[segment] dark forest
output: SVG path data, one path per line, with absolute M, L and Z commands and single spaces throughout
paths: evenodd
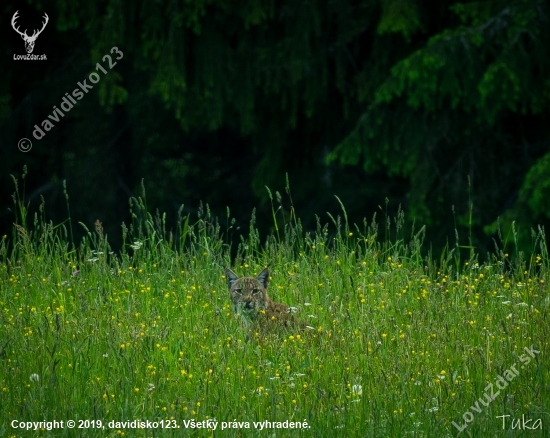
M 18 215 L 13 202 L 14 176 L 31 212 L 28 223 L 44 199 L 46 217 L 56 226 L 71 221 L 76 242 L 84 232 L 78 221 L 90 228 L 99 219 L 114 246 L 120 245 L 121 223 L 130 221 L 129 199 L 145 192 L 148 211 L 166 213 L 168 224 L 175 224 L 178 211 L 194 217 L 207 209 L 221 224 L 234 223 L 233 230 L 247 229 L 252 214 L 265 236 L 274 230 L 272 208 L 279 209 L 278 217 L 297 215 L 306 229 L 315 229 L 317 215 L 324 222 L 342 213 L 337 196 L 352 223 L 395 217 L 401 206 L 409 232 L 426 225 L 426 239 L 436 252 L 455 244 L 480 254 L 494 250 L 493 239 L 507 245 L 514 237 L 522 250 L 531 248 L 531 230 L 550 223 L 550 6 L 541 0 L 458 1 L 382 0 L 288 1 L 89 1 L 47 0 L 2 3 L 0 35 L 3 60 L 0 72 L 0 227 L 8 235 Z M 27 39 L 40 30 L 29 58 Z

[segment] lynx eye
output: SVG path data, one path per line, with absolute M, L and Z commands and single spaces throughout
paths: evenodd
M 233 292 L 239 295 L 242 295 L 242 289 L 240 288 L 236 289 L 234 289 Z
M 254 288 L 252 294 L 255 295 L 259 294 L 261 292 L 260 289 L 255 288 L 255 290 Z

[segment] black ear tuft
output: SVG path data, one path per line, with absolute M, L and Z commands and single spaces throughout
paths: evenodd
M 228 289 L 232 289 L 231 288 L 235 283 L 238 279 L 238 277 L 233 271 L 228 268 L 225 268 L 225 272 L 227 283 Z
M 256 278 L 262 285 L 265 289 L 267 289 L 269 281 L 269 271 L 267 267 L 259 273 Z

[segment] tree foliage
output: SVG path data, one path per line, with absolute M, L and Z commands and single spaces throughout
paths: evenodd
M 473 182 L 479 218 L 485 223 L 495 221 L 498 215 L 505 215 L 509 222 L 523 215 L 521 209 L 527 204 L 535 216 L 542 215 L 550 181 L 550 173 L 546 173 L 548 158 L 543 154 L 549 147 L 549 125 L 544 122 L 549 117 L 550 79 L 550 57 L 549 10 L 547 2 L 534 0 L 457 3 L 449 8 L 461 20 L 457 26 L 447 28 L 429 37 L 425 43 L 392 66 L 390 73 L 371 95 L 355 129 L 329 155 L 328 160 L 350 165 L 362 164 L 366 172 L 382 171 L 408 178 L 411 182 L 409 193 L 410 209 L 426 223 L 441 222 L 441 213 L 435 208 L 439 199 L 460 199 L 460 191 L 465 192 L 464 177 L 469 176 Z M 523 184 L 522 197 L 510 201 L 505 198 L 514 197 L 519 183 Z
M 221 212 L 228 205 L 236 205 L 237 215 L 248 216 L 252 207 L 268 200 L 265 187 L 281 188 L 288 173 L 295 200 L 310 217 L 336 207 L 332 195 L 339 194 L 354 221 L 370 215 L 387 196 L 393 206 L 402 203 L 410 217 L 434 230 L 429 238 L 441 244 L 458 227 L 474 225 L 479 240 L 493 231 L 499 215 L 505 224 L 549 219 L 545 205 L 548 188 L 548 123 L 550 90 L 549 7 L 543 0 L 507 0 L 472 2 L 421 0 L 346 0 L 299 2 L 266 0 L 114 1 L 29 0 L 21 19 L 48 11 L 52 27 L 39 38 L 36 49 L 50 54 L 39 70 L 11 60 L 0 73 L 0 131 L 8 159 L 0 164 L 3 178 L 27 164 L 34 182 L 32 196 L 44 195 L 62 212 L 61 179 L 67 179 L 74 214 L 86 214 L 87 224 L 100 217 L 118 223 L 127 209 L 123 200 L 140 191 L 141 178 L 145 178 L 150 202 L 162 210 L 175 211 L 182 202 L 193 210 L 202 198 Z M 83 80 L 115 45 L 125 56 L 32 152 L 24 156 L 12 145 L 30 132 L 77 82 Z M 0 29 L 9 56 L 18 50 L 19 38 L 10 27 Z M 6 23 L 15 11 L 14 5 L 2 5 L 0 15 Z M 474 204 L 474 215 L 469 219 L 468 196 Z M 452 204 L 457 204 L 457 217 L 453 221 Z

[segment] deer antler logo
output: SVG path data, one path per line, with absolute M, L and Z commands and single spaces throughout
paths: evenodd
M 48 14 L 44 13 L 45 22 L 43 22 L 42 29 L 38 30 L 34 30 L 32 35 L 30 36 L 27 35 L 26 30 L 23 32 L 19 31 L 19 27 L 16 28 L 16 21 L 18 17 L 18 10 L 12 17 L 11 23 L 14 30 L 21 35 L 25 43 L 25 48 L 28 54 L 32 53 L 34 48 L 35 42 L 37 38 L 44 29 L 48 23 L 49 19 Z

